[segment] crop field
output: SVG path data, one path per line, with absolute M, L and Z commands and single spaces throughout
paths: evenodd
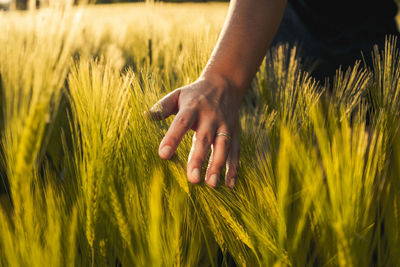
M 203 183 L 192 185 L 186 179 L 186 163 L 193 133 L 189 132 L 171 160 L 165 161 L 158 157 L 158 146 L 173 118 L 155 121 L 144 115 L 164 94 L 196 80 L 207 60 L 217 39 L 227 11 L 227 4 L 153 4 L 149 3 L 75 7 L 57 7 L 28 12 L 0 12 L 0 266 L 400 266 L 400 57 L 395 40 L 389 37 L 384 51 L 373 51 L 374 67 L 366 68 L 361 61 L 348 70 L 339 70 L 329 84 L 318 83 L 302 70 L 295 50 L 282 46 L 272 48 L 262 65 L 241 108 L 241 152 L 239 178 L 233 191 L 222 184 L 214 190 Z

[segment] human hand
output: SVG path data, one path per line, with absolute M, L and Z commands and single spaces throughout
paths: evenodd
M 233 188 L 236 182 L 239 164 L 239 149 L 240 149 L 238 132 L 239 108 L 241 98 L 237 90 L 228 81 L 217 75 L 209 75 L 205 77 L 203 76 L 193 83 L 184 87 L 176 89 L 157 102 L 150 111 L 151 118 L 160 119 L 166 118 L 173 114 L 177 114 L 160 144 L 158 154 L 163 159 L 169 159 L 172 157 L 185 134 L 191 129 L 195 131 L 192 145 L 187 164 L 187 172 L 188 180 L 192 183 L 199 183 L 201 180 L 201 171 L 211 148 L 212 151 L 205 176 L 205 181 L 208 186 L 213 187 L 217 186 L 223 166 L 226 165 L 225 182 L 226 186 Z

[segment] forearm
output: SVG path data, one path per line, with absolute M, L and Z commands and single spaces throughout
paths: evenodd
M 286 5 L 287 0 L 231 0 L 227 18 L 217 43 L 209 60 L 202 74 L 205 77 L 211 74 L 217 74 L 221 76 L 234 86 L 238 90 L 237 94 L 240 99 L 243 97 L 258 69 L 264 57 L 269 46 L 273 40 L 283 15 Z

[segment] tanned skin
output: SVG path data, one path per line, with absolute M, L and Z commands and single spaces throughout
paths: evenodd
M 166 160 L 172 157 L 185 134 L 191 129 L 195 131 L 191 150 L 188 158 L 187 169 L 188 180 L 193 183 L 199 183 L 202 179 L 201 170 L 211 149 L 211 154 L 207 170 L 204 176 L 206 184 L 211 187 L 217 187 L 220 178 L 222 169 L 226 164 L 225 183 L 227 187 L 234 188 L 237 178 L 239 165 L 239 107 L 277 31 L 288 0 L 231 0 L 226 20 L 216 45 L 208 62 L 199 78 L 194 82 L 186 86 L 176 89 L 157 102 L 150 112 L 153 118 L 165 118 L 171 115 L 177 114 L 160 144 L 158 153 L 161 158 Z M 216 133 L 228 134 L 230 138 Z

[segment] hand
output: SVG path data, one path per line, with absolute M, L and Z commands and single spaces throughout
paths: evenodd
M 238 130 L 239 107 L 241 100 L 236 89 L 228 81 L 217 75 L 202 77 L 190 85 L 177 89 L 167 95 L 155 104 L 150 111 L 152 118 L 159 119 L 166 118 L 173 114 L 177 114 L 160 144 L 158 154 L 163 159 L 170 159 L 174 153 L 185 134 L 191 129 L 195 131 L 191 150 L 188 158 L 187 169 L 188 180 L 193 183 L 199 183 L 201 180 L 201 171 L 211 148 L 212 151 L 205 176 L 205 180 L 206 184 L 212 187 L 216 187 L 218 183 L 223 166 L 226 164 L 225 182 L 226 186 L 233 188 L 236 182 L 239 164 L 239 143 Z

